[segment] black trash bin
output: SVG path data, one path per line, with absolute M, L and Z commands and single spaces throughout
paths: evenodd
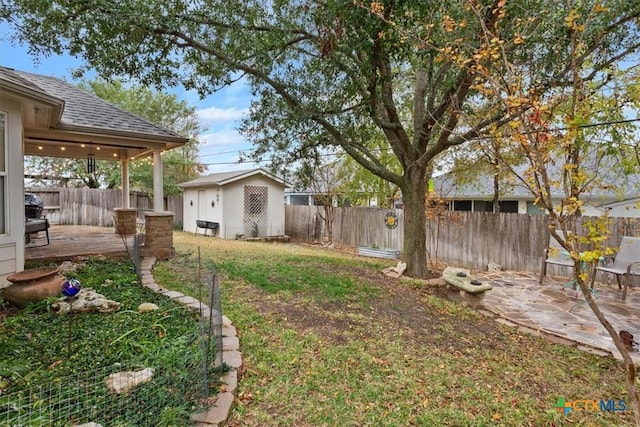
M 44 204 L 42 200 L 36 195 L 31 193 L 25 193 L 25 217 L 27 218 L 36 219 L 41 217 L 43 212 Z

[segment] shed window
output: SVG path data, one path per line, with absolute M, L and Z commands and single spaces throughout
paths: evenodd
M 264 186 L 254 186 L 246 185 L 244 189 L 244 235 L 252 237 L 266 236 L 267 232 L 268 202 L 268 187 Z
M 247 208 L 247 213 L 250 215 L 256 215 L 262 213 L 266 208 L 267 194 L 262 192 L 249 192 L 245 194 L 246 199 L 245 201 Z

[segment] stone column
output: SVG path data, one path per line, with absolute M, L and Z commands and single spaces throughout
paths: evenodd
M 115 226 L 115 233 L 118 234 L 126 234 L 124 235 L 136 234 L 136 214 L 137 210 L 130 208 L 114 208 L 114 215 L 116 223 Z
M 161 213 L 149 212 L 145 214 L 145 235 L 143 256 L 153 256 L 159 259 L 165 259 L 174 255 L 175 251 L 173 244 L 173 220 L 174 216 L 172 212 L 165 212 Z

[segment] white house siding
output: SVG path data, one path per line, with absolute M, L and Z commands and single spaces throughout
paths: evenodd
M 628 200 L 614 203 L 610 203 L 601 207 L 607 209 L 608 209 L 608 215 L 611 217 L 619 217 L 636 218 L 640 218 L 640 198 L 636 198 Z
M 0 235 L 0 287 L 5 287 L 10 284 L 5 278 L 10 274 L 24 269 L 24 223 L 23 156 L 22 133 L 22 121 L 20 104 L 5 97 L 0 92 L 0 111 L 6 115 L 6 134 L 7 138 L 6 153 L 7 179 L 5 204 L 6 220 L 6 233 Z

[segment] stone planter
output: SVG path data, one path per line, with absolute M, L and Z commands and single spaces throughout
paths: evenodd
M 41 301 L 49 297 L 61 296 L 61 287 L 66 278 L 60 274 L 57 267 L 47 267 L 27 270 L 9 275 L 6 279 L 13 284 L 3 290 L 5 300 L 16 307 L 23 308 L 31 303 Z

